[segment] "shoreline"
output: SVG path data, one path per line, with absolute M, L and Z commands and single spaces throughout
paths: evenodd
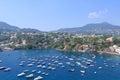
M 51 49 L 63 52 L 75 52 L 88 53 L 92 53 L 105 54 L 118 55 L 120 55 L 119 53 L 113 52 L 101 51 L 86 51 L 82 50 L 76 51 L 69 50 L 57 49 L 49 48 L 47 49 Z M 44 48 L 40 49 L 9 49 L 11 50 L 7 49 L 9 50 L 4 50 L 0 51 L 0 52 L 13 50 L 39 50 L 46 49 L 48 48 Z
M 60 49 L 56 49 L 54 50 L 65 52 L 77 52 L 88 53 L 92 53 L 105 54 L 118 55 L 120 55 L 119 53 L 113 52 L 101 51 L 83 51 L 85 50 L 74 51 L 64 50 Z

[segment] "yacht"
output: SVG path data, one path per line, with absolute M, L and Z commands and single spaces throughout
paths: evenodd
M 41 76 L 37 76 L 39 77 L 34 78 L 34 80 L 39 80 L 44 78 Z
M 30 74 L 25 77 L 27 78 L 31 78 L 35 75 L 34 74 Z
M 18 73 L 17 77 L 20 77 L 25 75 L 25 73 L 23 72 L 19 74 Z

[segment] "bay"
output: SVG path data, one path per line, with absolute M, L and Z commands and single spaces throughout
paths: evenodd
M 0 70 L 0 80 L 33 80 L 38 76 L 42 76 L 43 78 L 42 80 L 81 80 L 120 80 L 120 75 L 119 77 L 120 71 L 120 56 L 114 55 L 105 54 L 89 53 L 82 53 L 64 52 L 60 52 L 55 50 L 49 49 L 45 49 L 41 50 L 18 50 L 8 51 L 4 51 L 0 53 L 0 58 L 1 62 L 0 63 L 0 67 L 4 66 L 8 68 L 8 67 L 12 69 L 9 71 Z M 25 70 L 29 70 L 29 71 L 25 73 L 25 75 L 21 77 L 17 77 L 18 74 L 24 71 Z M 33 74 L 35 75 L 31 78 L 27 78 L 24 76 L 30 75 L 28 74 Z M 23 66 L 18 65 L 23 62 Z M 48 69 L 48 67 L 52 67 L 54 69 Z M 32 66 L 28 66 L 28 64 L 33 64 Z M 41 65 L 42 67 L 38 67 L 36 66 Z M 41 71 L 41 73 L 38 73 L 38 71 Z M 43 67 L 44 65 L 45 67 L 44 69 Z M 79 62 L 80 64 L 80 65 L 78 64 Z M 71 70 L 75 69 L 74 70 L 74 71 Z M 86 73 L 81 73 L 84 72 Z M 33 71 L 35 72 L 32 72 Z

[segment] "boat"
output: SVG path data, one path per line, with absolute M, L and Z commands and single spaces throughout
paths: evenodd
M 29 64 L 26 66 L 30 67 L 34 65 L 33 64 Z
M 38 68 L 42 67 L 42 65 L 37 65 L 37 69 Z
M 32 73 L 36 72 L 36 70 L 32 70 Z
M 83 74 L 85 74 L 85 71 L 81 70 L 79 71 Z
M 0 67 L 0 70 L 6 69 L 6 67 Z
M 75 59 L 71 58 L 69 58 L 70 61 L 71 59 L 71 61 Z
M 40 71 L 36 72 L 39 74 L 42 72 Z
M 20 77 L 25 75 L 25 73 L 23 72 L 19 74 L 18 73 L 17 77 Z
M 44 78 L 41 76 L 37 76 L 39 77 L 34 78 L 34 80 L 39 80 Z
M 55 70 L 57 68 L 51 68 L 51 70 Z
M 68 69 L 68 71 L 73 72 L 76 70 L 74 69 Z
M 86 64 L 89 65 L 92 63 L 88 61 L 87 60 Z
M 25 77 L 27 78 L 31 78 L 35 75 L 34 74 L 30 74 Z
M 48 73 L 44 74 L 47 76 L 48 76 Z
M 23 66 L 25 64 L 21 63 L 20 62 L 19 66 Z
M 102 69 L 102 67 L 98 67 L 98 69 Z
M 44 75 L 47 73 L 43 72 L 40 74 Z
M 2 63 L 2 60 L 0 60 L 0 63 Z
M 97 72 L 94 72 L 95 75 Z
M 25 71 L 25 73 L 29 71 L 30 70 L 23 70 L 24 73 Z
M 80 66 L 81 66 L 81 63 L 80 62 L 76 62 L 77 65 Z
M 47 66 L 42 66 L 43 69 L 47 68 L 45 67 Z
M 10 69 L 12 68 L 7 68 L 3 70 L 6 72 L 12 70 Z

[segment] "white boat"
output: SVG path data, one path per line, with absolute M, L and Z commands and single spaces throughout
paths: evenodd
M 69 58 L 69 60 L 75 60 L 73 58 Z
M 34 65 L 32 64 L 28 64 L 29 65 L 26 65 L 30 67 Z
M 44 72 L 40 74 L 44 75 L 47 73 Z
M 94 72 L 95 75 L 97 72 Z
M 23 70 L 24 73 L 25 71 L 25 73 L 30 71 L 28 70 Z
M 36 70 L 32 70 L 32 73 L 36 72 Z
M 42 72 L 40 71 L 36 72 L 39 74 Z
M 20 77 L 25 75 L 25 73 L 23 72 L 19 74 L 18 73 L 17 77 Z
M 76 70 L 74 69 L 68 69 L 68 71 L 73 72 Z
M 25 64 L 21 63 L 20 62 L 19 66 L 23 66 Z
M 44 75 L 48 76 L 50 74 L 47 73 Z
M 39 80 L 44 78 L 41 76 L 37 76 L 39 77 L 34 78 L 34 80 Z
M 37 69 L 38 68 L 42 67 L 42 65 L 37 65 Z
M 2 63 L 2 60 L 0 60 L 0 63 Z
M 83 75 L 85 72 L 86 71 L 80 70 L 80 71 Z
M 102 67 L 98 67 L 98 69 L 102 69 Z
M 6 67 L 0 67 L 0 70 L 6 69 Z
M 55 70 L 57 68 L 51 68 L 51 70 Z
M 81 66 L 81 63 L 80 62 L 76 62 L 77 65 L 80 66 Z
M 43 69 L 47 68 L 45 67 L 47 66 L 42 66 Z
M 31 78 L 35 75 L 34 74 L 30 74 L 25 77 L 27 78 Z
M 12 68 L 8 68 L 4 69 L 4 71 L 10 71 L 11 69 Z

